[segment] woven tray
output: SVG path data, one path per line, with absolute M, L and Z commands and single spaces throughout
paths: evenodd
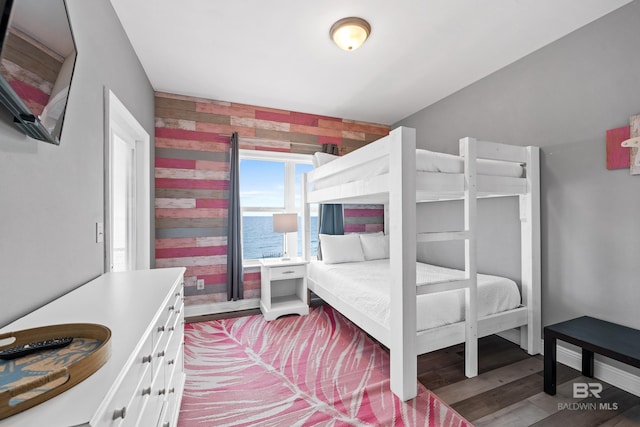
M 0 420 L 39 404 L 63 392 L 87 378 L 107 362 L 110 356 L 110 343 L 111 331 L 107 327 L 96 324 L 60 324 L 0 334 L 0 349 L 60 337 L 74 337 L 73 343 L 65 347 L 39 352 L 12 360 L 0 360 Z

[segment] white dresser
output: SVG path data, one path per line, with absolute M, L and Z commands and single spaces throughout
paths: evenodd
M 46 402 L 0 421 L 0 427 L 43 426 L 53 427 L 86 426 L 100 427 L 105 426 L 176 427 L 185 380 L 183 364 L 184 347 L 183 268 L 159 269 L 105 274 L 3 328 L 0 333 L 54 324 L 69 323 L 99 323 L 111 329 L 111 355 L 107 363 L 82 382 Z

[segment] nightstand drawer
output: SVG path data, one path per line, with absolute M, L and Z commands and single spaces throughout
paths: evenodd
M 305 276 L 306 272 L 306 265 L 293 265 L 295 266 L 272 267 L 269 269 L 271 278 L 271 280 L 276 280 L 292 278 L 300 278 Z

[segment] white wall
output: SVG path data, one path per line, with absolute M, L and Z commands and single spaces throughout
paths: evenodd
M 154 134 L 154 95 L 153 90 L 125 34 L 109 0 L 67 0 L 71 24 L 77 46 L 78 54 L 60 146 L 54 146 L 29 139 L 12 125 L 12 117 L 0 107 L 0 327 L 103 273 L 104 244 L 95 242 L 95 222 L 104 221 L 103 201 L 104 86 L 110 87 L 150 134 Z

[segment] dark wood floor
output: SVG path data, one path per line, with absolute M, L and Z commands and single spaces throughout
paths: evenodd
M 479 340 L 479 376 L 469 379 L 464 376 L 464 346 L 460 345 L 419 356 L 418 361 L 419 380 L 468 420 L 478 427 L 485 426 L 550 426 L 567 427 L 590 426 L 640 426 L 640 398 L 596 379 L 583 378 L 580 372 L 558 363 L 557 396 L 549 396 L 543 392 L 543 360 L 541 356 L 530 356 L 516 345 L 497 336 L 490 336 Z M 573 399 L 573 386 L 574 382 L 599 382 L 604 386 L 599 398 Z

